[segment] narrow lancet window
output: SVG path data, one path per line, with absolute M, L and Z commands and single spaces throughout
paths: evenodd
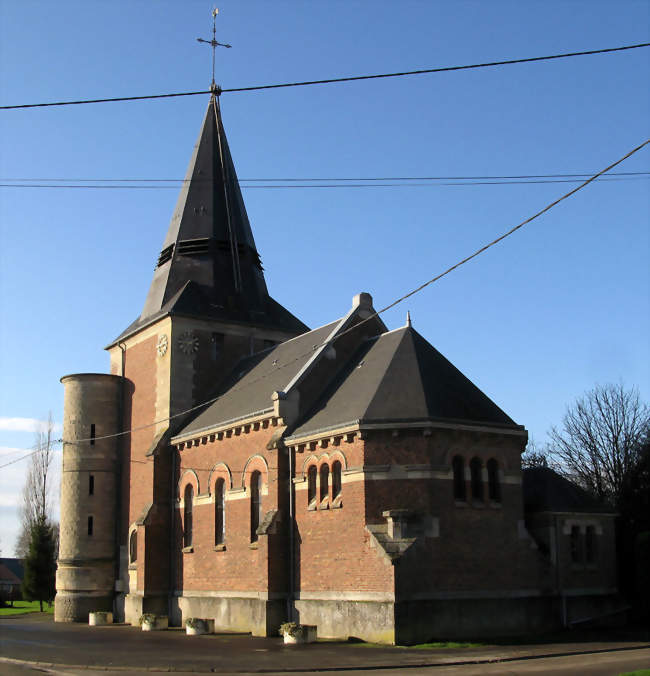
M 89 477 L 88 492 L 89 496 L 95 495 L 94 494 L 94 475 L 90 474 Z
M 93 521 L 93 516 L 88 516 L 87 525 L 87 532 L 89 536 L 93 536 L 93 528 L 94 524 Z
M 225 483 L 224 479 L 218 479 L 215 486 L 215 546 L 223 545 L 225 541 Z
M 572 526 L 570 534 L 570 548 L 571 562 L 577 564 L 582 563 L 583 560 L 582 543 L 581 535 L 579 526 Z
M 320 469 L 320 502 L 322 506 L 326 506 L 328 501 L 329 493 L 329 467 L 327 464 L 323 464 Z
M 341 496 L 342 482 L 342 467 L 341 462 L 337 460 L 333 463 L 332 468 L 332 492 L 333 500 L 335 500 Z
M 488 490 L 489 500 L 493 502 L 501 502 L 501 492 L 499 478 L 499 469 L 498 462 L 493 458 L 487 462 L 488 482 Z
M 131 534 L 129 541 L 129 559 L 130 563 L 135 563 L 137 560 L 137 532 L 135 529 Z
M 257 542 L 259 537 L 257 531 L 260 525 L 261 507 L 261 473 L 258 471 L 254 471 L 251 477 L 251 498 L 250 507 L 251 511 L 250 526 L 251 526 L 250 539 L 252 543 Z
M 454 499 L 457 501 L 466 501 L 466 494 L 464 470 L 464 459 L 460 456 L 455 456 L 452 461 L 453 477 L 453 483 Z
M 317 469 L 315 465 L 311 465 L 308 469 L 308 506 L 314 508 L 316 501 Z
M 184 494 L 184 516 L 183 523 L 184 527 L 183 536 L 183 546 L 188 547 L 192 546 L 192 531 L 193 523 L 192 525 L 193 511 L 193 486 L 188 484 L 185 489 Z
M 94 423 L 90 425 L 90 444 L 91 446 L 95 445 L 96 429 L 96 427 Z

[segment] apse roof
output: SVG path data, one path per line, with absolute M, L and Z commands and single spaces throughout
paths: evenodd
M 409 325 L 383 334 L 362 343 L 357 352 L 344 369 L 325 390 L 316 405 L 294 429 L 290 438 L 297 438 L 323 430 L 332 429 L 351 422 L 401 422 L 429 420 L 463 422 L 521 428 L 441 354 Z

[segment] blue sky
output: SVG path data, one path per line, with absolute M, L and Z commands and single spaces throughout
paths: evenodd
M 619 53 L 497 68 L 222 96 L 224 121 L 239 178 L 359 178 L 409 176 L 492 176 L 596 172 L 648 138 L 650 48 Z M 390 329 L 402 324 L 408 308 L 415 328 L 543 444 L 550 425 L 559 423 L 567 404 L 597 383 L 620 382 L 639 387 L 643 400 L 650 400 L 649 180 L 636 178 L 591 185 L 492 250 L 383 316 Z M 0 464 L 19 458 L 33 443 L 33 421 L 62 416 L 62 374 L 107 371 L 109 358 L 102 348 L 140 313 L 178 192 L 174 189 L 90 189 L 0 188 Z M 649 2 L 490 1 L 220 1 L 217 38 L 234 46 L 217 54 L 217 80 L 224 88 L 437 67 L 603 48 L 649 41 Z M 368 290 L 381 308 L 559 197 L 572 183 L 514 185 L 283 189 L 244 189 L 244 197 L 271 294 L 313 328 L 346 313 L 354 294 Z M 201 90 L 210 86 L 210 50 L 195 39 L 211 37 L 211 3 L 203 1 L 0 2 L 0 105 Z M 206 95 L 176 99 L 0 112 L 0 184 L 25 179 L 182 179 L 207 102 Z M 0 472 L 0 550 L 11 556 L 17 525 L 16 507 L 27 463 L 22 460 Z M 646 148 L 620 166 L 618 171 L 650 171 L 650 151 Z

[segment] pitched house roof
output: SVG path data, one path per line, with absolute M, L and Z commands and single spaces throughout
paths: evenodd
M 590 493 L 546 467 L 533 467 L 523 469 L 523 494 L 525 510 L 533 512 L 574 512 L 597 513 L 613 513 L 611 507 L 600 502 Z
M 219 391 L 219 398 L 196 417 L 176 435 L 182 437 L 203 431 L 238 419 L 242 419 L 273 408 L 272 395 L 274 391 L 282 391 L 301 370 L 312 356 L 316 348 L 322 344 L 339 322 L 332 322 L 239 361 Z
M 0 583 L 16 585 L 21 583 L 24 573 L 23 563 L 21 559 L 13 558 L 0 558 Z

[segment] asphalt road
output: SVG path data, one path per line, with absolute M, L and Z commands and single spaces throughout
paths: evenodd
M 79 624 L 55 624 L 49 616 L 28 615 L 0 619 L 0 674 L 8 676 L 36 673 L 102 675 L 133 673 L 148 671 L 173 671 L 177 673 L 215 672 L 224 674 L 273 673 L 309 674 L 329 672 L 342 672 L 354 674 L 429 674 L 438 676 L 487 674 L 591 674 L 614 675 L 640 668 L 650 668 L 650 642 L 646 635 L 604 634 L 567 634 L 568 641 L 553 643 L 542 642 L 525 645 L 488 645 L 475 648 L 422 650 L 340 642 L 323 642 L 300 646 L 284 646 L 280 638 L 259 638 L 244 634 L 224 634 L 190 637 L 180 630 L 146 633 L 125 625 L 95 627 Z M 10 660 L 24 660 L 32 664 L 16 663 Z
M 377 670 L 359 669 L 347 670 L 339 673 L 359 675 L 374 675 L 397 676 L 398 674 L 432 676 L 532 676 L 537 675 L 566 676 L 617 676 L 623 673 L 650 667 L 650 649 L 637 649 L 637 650 L 569 656 L 544 658 L 503 663 L 455 666 L 449 667 L 442 666 L 420 667 L 405 669 L 401 667 Z M 0 672 L 5 676 L 27 676 L 46 673 L 55 676 L 124 676 L 130 673 L 142 675 L 142 671 L 119 671 L 68 669 L 64 667 L 46 668 L 0 663 Z M 293 676 L 313 676 L 318 673 L 337 673 L 337 672 L 302 671 L 292 672 Z M 189 675 L 196 672 L 176 672 L 177 676 Z M 286 674 L 286 672 L 264 672 L 270 675 Z M 238 672 L 238 676 L 260 672 Z

